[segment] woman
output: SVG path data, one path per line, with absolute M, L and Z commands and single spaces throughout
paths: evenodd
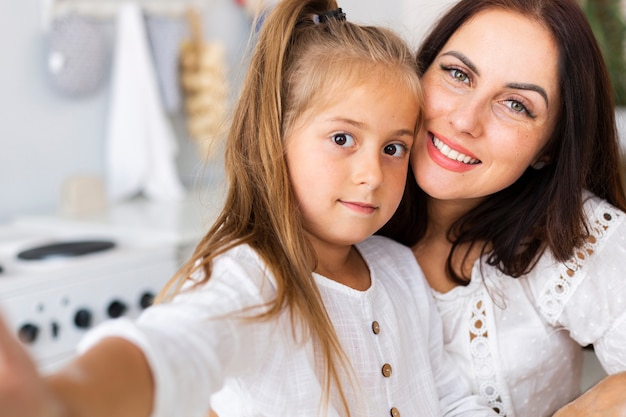
M 413 172 L 402 207 L 381 233 L 411 246 L 431 285 L 444 322 L 447 347 L 473 385 L 474 391 L 484 396 L 501 415 L 522 417 L 557 416 L 624 416 L 626 381 L 626 333 L 626 278 L 620 270 L 626 251 L 626 203 L 619 168 L 619 153 L 610 83 L 602 57 L 587 21 L 574 0 L 461 0 L 438 22 L 416 55 L 426 99 L 424 125 L 415 142 L 412 157 Z M 570 405 L 562 407 L 579 396 L 583 346 L 593 345 L 604 368 L 611 376 Z

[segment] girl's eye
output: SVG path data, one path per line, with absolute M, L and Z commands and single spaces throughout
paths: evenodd
M 388 155 L 400 158 L 405 156 L 407 153 L 407 147 L 401 144 L 388 144 L 383 148 L 383 152 L 387 155 Z
M 337 133 L 332 135 L 332 141 L 336 144 L 343 147 L 347 147 L 354 146 L 355 141 L 353 137 L 351 135 L 344 133 Z

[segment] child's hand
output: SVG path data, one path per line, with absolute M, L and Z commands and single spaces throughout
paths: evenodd
M 625 417 L 626 415 L 626 383 L 626 373 L 611 375 L 605 378 L 592 388 L 578 398 L 556 412 L 553 417 Z
M 34 363 L 24 348 L 7 327 L 4 321 L 0 316 L 0 416 L 21 417 L 61 417 L 62 413 L 56 404 L 44 381 L 38 372 Z

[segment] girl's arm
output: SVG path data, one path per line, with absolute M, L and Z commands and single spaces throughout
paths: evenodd
M 56 373 L 43 377 L 38 372 L 34 363 L 18 340 L 9 332 L 4 322 L 0 319 L 0 414 L 13 417 L 139 417 L 149 417 L 153 400 L 153 383 L 151 373 L 143 354 L 132 344 L 122 339 L 112 338 L 104 340 Z
M 626 415 L 626 372 L 609 375 L 581 396 L 556 412 L 553 417 L 622 417 Z

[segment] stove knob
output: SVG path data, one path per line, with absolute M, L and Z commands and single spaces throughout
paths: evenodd
M 54 339 L 58 338 L 60 330 L 60 328 L 59 324 L 55 321 L 54 320 L 51 324 L 51 332 Z
M 126 312 L 127 308 L 127 306 L 122 302 L 118 300 L 113 300 L 115 301 L 111 302 L 107 310 L 109 317 L 113 318 L 117 318 L 121 316 Z
M 142 309 L 144 309 L 152 305 L 155 297 L 153 293 L 149 292 L 146 292 L 141 295 L 139 304 Z
M 34 342 L 38 336 L 39 330 L 37 326 L 30 323 L 26 323 L 19 329 L 18 333 L 18 337 L 23 343 L 30 344 Z
M 79 328 L 85 329 L 91 327 L 92 321 L 92 315 L 91 311 L 85 308 L 81 308 L 75 313 L 74 320 L 75 325 Z

